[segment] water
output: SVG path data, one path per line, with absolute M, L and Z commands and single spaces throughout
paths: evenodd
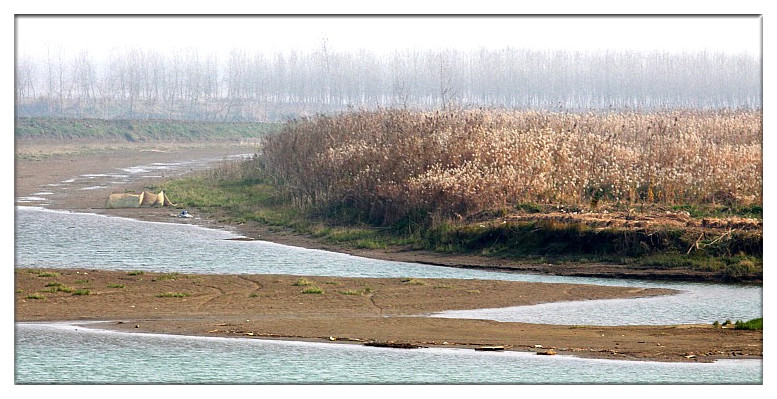
M 61 324 L 16 323 L 16 383 L 25 384 L 90 383 L 135 383 L 152 384 L 173 383 L 290 384 L 311 382 L 361 384 L 390 383 L 418 384 L 427 383 L 443 384 L 484 383 L 501 384 L 650 383 L 757 384 L 762 382 L 762 362 L 757 360 L 725 360 L 712 363 L 683 363 L 637 362 L 577 358 L 568 356 L 545 356 L 516 352 L 486 353 L 460 349 L 434 349 L 400 350 L 352 345 L 206 337 L 196 337 L 108 332 Z
M 144 222 L 130 219 L 91 214 L 74 213 L 29 207 L 16 207 L 16 266 L 32 268 L 90 268 L 190 273 L 273 274 L 354 277 L 395 277 L 479 279 L 673 288 L 682 291 L 677 295 L 636 299 L 587 301 L 537 305 L 512 308 L 445 312 L 435 315 L 441 317 L 487 318 L 503 321 L 517 321 L 556 324 L 610 325 L 711 323 L 716 320 L 744 320 L 762 316 L 762 287 L 712 284 L 647 282 L 641 281 L 503 273 L 376 260 L 325 251 L 292 247 L 261 241 L 231 241 L 225 239 L 239 236 L 231 231 L 201 228 L 193 225 Z
M 552 383 L 662 383 L 725 384 L 762 383 L 762 360 L 724 360 L 709 364 L 693 363 L 632 362 L 578 358 L 567 356 L 541 356 L 516 352 L 488 353 L 454 349 L 423 349 L 410 351 L 337 344 L 119 333 L 73 326 L 65 323 L 15 323 L 15 383 L 22 384 L 127 383 L 253 383 L 264 384 L 287 383 L 445 383 L 545 384 Z M 673 288 L 682 291 L 676 295 L 638 299 L 571 302 L 509 308 L 443 312 L 431 316 L 483 318 L 505 321 L 565 324 L 683 324 L 762 317 L 762 288 L 754 287 L 512 274 L 365 259 L 331 252 L 290 247 L 261 241 L 245 242 L 224 240 L 238 236 L 232 232 L 179 224 L 152 223 L 99 215 L 74 213 L 24 206 L 16 208 L 15 239 L 15 266 L 37 268 L 77 268 L 192 273 L 293 274 L 319 276 L 452 278 Z M 198 169 L 214 161 L 209 159 L 135 166 L 100 174 L 86 174 L 48 185 L 43 191 L 15 199 L 18 205 L 45 205 L 50 197 L 67 195 L 68 190 L 89 190 L 153 176 L 162 172 L 173 175 L 183 169 Z

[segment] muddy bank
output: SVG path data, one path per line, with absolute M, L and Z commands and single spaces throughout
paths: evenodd
M 130 275 L 126 272 L 54 270 L 50 278 L 23 270 L 16 270 L 15 321 L 74 320 L 114 320 L 106 328 L 176 334 L 254 337 L 362 343 L 371 341 L 469 347 L 498 344 L 515 350 L 544 350 L 552 347 L 560 353 L 620 359 L 647 359 L 667 361 L 706 361 L 716 358 L 762 357 L 762 332 L 715 329 L 711 325 L 615 327 L 555 326 L 475 320 L 440 319 L 414 316 L 442 310 L 483 308 L 558 301 L 652 295 L 667 293 L 656 291 L 631 291 L 621 288 L 569 285 L 561 291 L 558 285 L 500 282 L 466 282 L 458 280 L 426 280 L 421 283 L 374 279 L 310 278 L 322 294 L 302 294 L 306 286 L 296 284 L 298 276 L 166 276 L 156 274 Z M 151 221 L 197 224 L 212 228 L 225 225 L 249 237 L 295 246 L 339 251 L 367 257 L 450 266 L 560 274 L 566 273 L 560 265 L 527 265 L 474 256 L 448 255 L 423 251 L 383 250 L 349 250 L 323 244 L 307 237 L 285 231 L 275 231 L 253 224 L 226 224 L 220 214 L 207 214 L 191 209 L 194 219 L 171 218 L 172 209 L 102 209 L 110 191 L 139 191 L 160 178 L 133 181 L 129 184 L 53 197 L 46 207 L 116 215 Z M 40 156 L 16 156 L 16 196 L 28 196 L 46 189 L 46 185 L 84 174 L 109 172 L 117 168 L 159 162 L 173 162 L 185 158 L 209 158 L 251 152 L 252 148 L 210 144 L 186 148 L 133 146 L 111 149 L 42 152 Z M 605 277 L 641 277 L 666 275 L 666 270 L 622 270 L 610 265 L 585 265 L 586 273 L 597 270 Z
M 561 301 L 638 297 L 671 294 L 672 290 L 498 281 L 439 279 L 308 277 L 277 275 L 214 275 L 139 273 L 123 271 L 18 269 L 15 273 L 16 321 L 87 320 L 112 320 L 99 327 L 118 330 L 190 335 L 307 340 L 361 344 L 372 342 L 469 348 L 485 346 L 503 346 L 509 350 L 544 352 L 550 349 L 562 354 L 615 359 L 675 361 L 709 361 L 720 358 L 762 357 L 762 332 L 715 328 L 709 325 L 600 327 L 596 326 L 563 326 L 477 320 L 430 318 L 425 314 L 446 310 L 525 305 Z

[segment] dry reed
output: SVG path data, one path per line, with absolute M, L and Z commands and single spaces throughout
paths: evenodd
M 287 123 L 281 132 L 265 139 L 263 153 L 266 171 L 280 182 L 301 205 L 347 205 L 366 213 L 374 223 L 393 223 L 414 212 L 439 217 L 465 216 L 491 209 L 507 209 L 521 203 L 563 204 L 593 207 L 602 202 L 629 204 L 641 203 L 686 204 L 726 203 L 730 205 L 762 204 L 762 111 L 692 111 L 678 110 L 655 112 L 582 113 L 476 110 L 455 110 L 444 112 L 417 112 L 402 110 L 346 112 L 336 116 L 323 116 Z

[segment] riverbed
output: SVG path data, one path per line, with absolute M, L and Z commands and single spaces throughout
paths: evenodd
M 412 352 L 331 344 L 118 333 L 54 323 L 34 324 L 16 323 L 16 383 L 327 383 L 544 383 L 758 383 L 762 381 L 762 360 L 725 360 L 704 364 L 616 361 L 565 356 L 543 357 L 525 353 L 475 353 L 458 349 L 430 348 Z M 623 325 L 708 323 L 718 320 L 762 317 L 762 287 L 585 278 L 493 272 L 378 260 L 325 251 L 292 247 L 261 241 L 231 241 L 240 234 L 226 229 L 209 229 L 188 224 L 143 222 L 131 219 L 47 209 L 48 200 L 68 190 L 104 192 L 105 180 L 118 181 L 118 173 L 97 171 L 61 180 L 33 195 L 17 197 L 18 206 L 16 210 L 15 267 L 72 268 L 218 274 L 226 273 L 285 274 L 320 276 L 449 278 L 499 280 L 670 288 L 680 290 L 681 294 L 651 298 L 554 303 L 512 308 L 444 312 L 430 316 L 486 319 L 554 324 Z M 153 177 L 154 169 L 143 165 L 125 165 L 121 179 Z M 173 174 L 182 165 L 187 168 L 204 164 L 167 162 L 156 165 Z

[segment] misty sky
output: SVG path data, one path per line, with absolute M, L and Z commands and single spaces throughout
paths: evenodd
M 365 49 L 375 53 L 390 52 L 394 50 L 452 48 L 464 50 L 506 48 L 582 50 L 694 51 L 703 50 L 715 52 L 761 54 L 761 20 L 757 17 L 521 17 L 514 16 L 463 17 L 277 17 L 223 17 L 207 16 L 195 17 L 21 16 L 16 18 L 16 56 L 45 57 L 48 50 L 74 54 L 85 49 L 90 57 L 101 58 L 114 49 L 140 48 L 165 51 L 196 48 L 204 53 L 228 54 L 232 49 L 243 49 L 249 52 L 306 51 L 321 48 L 324 38 L 330 51 L 354 51 Z

